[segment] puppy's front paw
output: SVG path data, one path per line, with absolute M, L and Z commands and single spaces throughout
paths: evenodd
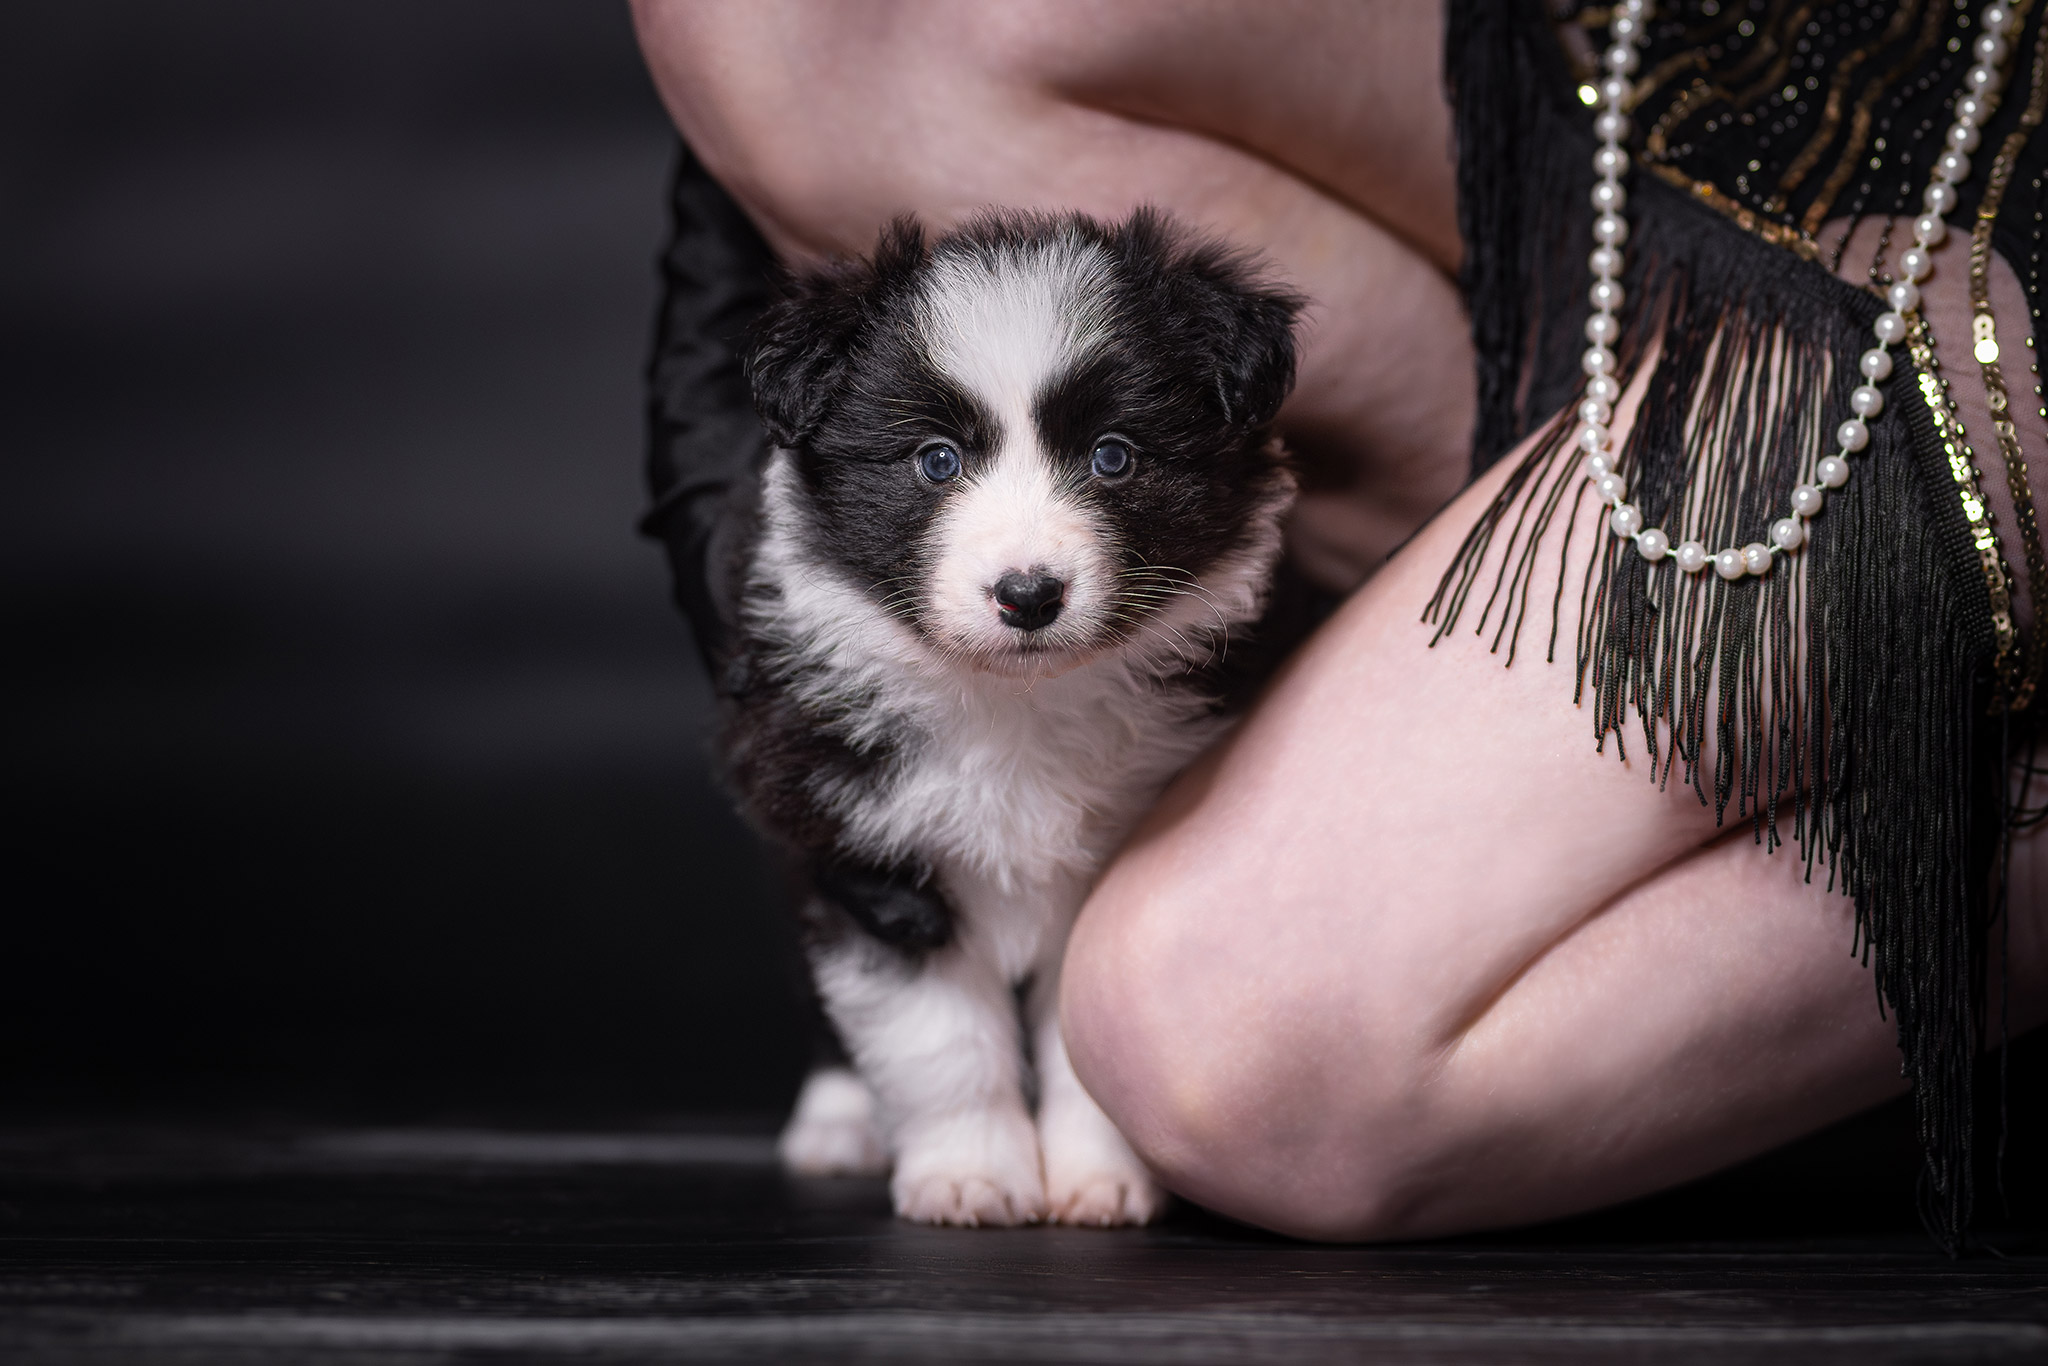
M 888 1171 L 888 1157 L 876 1119 L 874 1095 L 865 1082 L 848 1068 L 822 1068 L 808 1076 L 792 1114 L 778 1141 L 778 1153 L 787 1171 L 800 1176 L 878 1176 Z
M 1051 1218 L 1062 1224 L 1095 1227 L 1140 1225 L 1151 1222 L 1164 1211 L 1171 1197 L 1161 1188 L 1110 1121 L 1084 1093 L 1075 1088 L 1049 1100 L 1040 1117 L 1040 1132 Z
M 980 1175 L 934 1175 L 912 1182 L 898 1181 L 892 1184 L 898 1216 L 916 1222 L 973 1227 L 1008 1227 L 1043 1220 L 1045 1208 L 1043 1192 L 1025 1188 L 1022 1183 L 1004 1184 Z
M 1047 1210 L 1035 1132 L 1028 1116 L 1018 1111 L 977 1111 L 910 1128 L 900 1135 L 895 1174 L 891 1187 L 898 1215 L 912 1221 L 965 1226 L 1011 1226 L 1043 1220 Z
M 1051 1220 L 1065 1225 L 1103 1227 L 1147 1224 L 1159 1216 L 1171 1198 L 1142 1168 L 1133 1164 L 1134 1170 L 1085 1172 L 1067 1180 L 1050 1184 L 1048 1199 Z

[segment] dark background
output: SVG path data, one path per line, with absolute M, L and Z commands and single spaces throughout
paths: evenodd
M 431 1116 L 471 1109 L 765 1111 L 785 1103 L 801 1065 L 776 879 L 705 770 L 706 691 L 657 548 L 633 532 L 642 505 L 640 387 L 675 138 L 644 74 L 619 0 L 40 0 L 8 5 L 0 23 L 0 622 L 4 627 L 5 904 L 0 925 L 0 1106 L 276 1106 Z

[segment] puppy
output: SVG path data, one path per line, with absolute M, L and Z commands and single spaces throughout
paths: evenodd
M 773 440 L 744 554 L 743 600 L 722 745 L 730 778 L 754 820 L 800 855 L 814 892 L 805 911 L 807 948 L 819 997 L 853 1064 L 812 1074 L 781 1144 L 786 1162 L 800 1172 L 893 1170 L 894 1207 L 907 1219 L 964 1225 L 1145 1223 L 1165 1197 L 1072 1071 L 1056 1019 L 1063 946 L 1092 878 L 1170 777 L 1227 725 L 1228 655 L 1264 611 L 1295 480 L 1269 426 L 1293 382 L 1295 299 L 1262 284 L 1244 260 L 1142 211 L 1116 227 L 1079 217 L 989 216 L 930 242 L 907 220 L 890 227 L 873 256 L 799 278 L 761 324 L 749 363 L 756 405 Z

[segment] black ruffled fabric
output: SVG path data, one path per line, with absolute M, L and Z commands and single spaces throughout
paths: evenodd
M 746 337 L 774 297 L 774 261 L 768 246 L 737 205 L 686 147 L 681 147 L 670 188 L 671 234 L 659 262 L 663 291 L 646 375 L 648 436 L 646 476 L 653 503 L 641 521 L 642 532 L 662 541 L 670 557 L 674 598 L 690 622 L 715 684 L 723 688 L 737 602 L 737 551 L 770 443 L 755 411 L 742 360 Z

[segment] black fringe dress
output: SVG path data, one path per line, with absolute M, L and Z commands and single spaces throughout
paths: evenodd
M 1691 787 L 1725 819 L 1753 820 L 1763 844 L 1794 843 L 1810 870 L 1855 897 L 1858 943 L 1897 1031 L 1924 1152 L 1922 1216 L 1944 1246 L 1959 1249 L 1971 1218 L 1974 1061 L 2002 1023 L 1985 1019 L 1987 944 L 2003 913 L 2002 853 L 2017 818 L 2005 775 L 2030 742 L 2010 681 L 2025 649 L 1994 628 L 1996 591 L 1979 551 L 1986 527 L 1945 437 L 1937 377 L 1901 352 L 1851 482 L 1831 495 L 1798 571 L 1732 581 L 1653 566 L 1609 536 L 1582 583 L 1531 583 L 1528 548 L 1590 493 L 1572 445 L 1590 276 L 1593 115 L 1582 99 L 1609 10 L 1529 0 L 1452 0 L 1445 72 L 1455 108 L 1465 289 L 1480 363 L 1475 472 L 1541 432 L 1450 568 L 1429 614 L 1442 628 L 1481 617 L 1512 651 L 1533 592 L 1552 657 L 1569 650 L 1598 743 L 1643 744 L 1662 782 Z M 1655 364 L 1620 462 L 1645 521 L 1720 547 L 1752 540 L 1786 508 L 1847 406 L 1882 298 L 1832 273 L 1840 220 L 1898 217 L 1902 250 L 1968 67 L 1982 0 L 1665 0 L 1653 5 L 1631 99 L 1629 238 L 1619 378 Z M 2005 88 L 1948 225 L 1969 238 L 1999 149 L 2014 141 L 1989 243 L 2016 270 L 2038 329 L 2042 208 L 2041 43 L 2045 5 L 2020 5 Z M 2031 350 L 2004 364 L 2015 405 L 2039 405 Z M 1989 553 L 2009 584 L 2021 549 L 2011 526 L 1995 526 Z M 1967 338 L 1943 338 L 1937 360 L 1973 366 Z M 1976 432 L 1977 466 L 2001 459 L 1988 433 Z

